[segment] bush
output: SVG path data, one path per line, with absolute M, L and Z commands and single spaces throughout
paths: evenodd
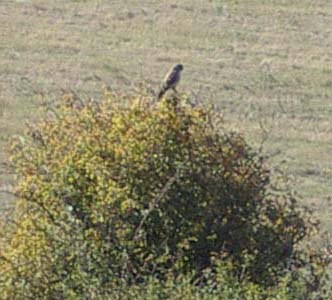
M 320 260 L 316 269 L 307 252 L 300 249 L 299 244 L 313 229 L 310 217 L 300 208 L 292 195 L 271 188 L 269 171 L 262 157 L 251 148 L 240 134 L 228 132 L 216 123 L 223 120 L 210 110 L 187 104 L 187 99 L 170 98 L 153 105 L 151 96 L 142 94 L 137 96 L 119 95 L 107 91 L 102 102 L 83 101 L 72 94 L 65 95 L 55 110 L 36 125 L 31 125 L 27 136 L 16 138 L 12 145 L 12 160 L 17 176 L 16 193 L 18 197 L 14 223 L 8 227 L 2 255 L 1 269 L 5 271 L 1 279 L 3 299 L 88 299 L 107 298 L 117 285 L 129 286 L 147 282 L 152 275 L 160 282 L 186 274 L 195 273 L 199 279 L 207 268 L 215 269 L 214 260 L 231 262 L 233 276 L 240 279 L 244 272 L 249 281 L 260 286 L 276 286 L 293 265 L 310 271 L 306 282 L 296 271 L 296 282 L 305 282 L 303 289 L 311 292 L 319 288 L 324 263 Z

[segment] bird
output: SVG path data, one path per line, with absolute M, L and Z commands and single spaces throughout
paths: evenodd
M 162 86 L 158 95 L 158 100 L 160 100 L 167 91 L 167 90 L 172 89 L 177 93 L 176 87 L 180 80 L 180 74 L 183 69 L 183 65 L 181 64 L 177 64 L 173 66 L 166 75 L 163 81 Z

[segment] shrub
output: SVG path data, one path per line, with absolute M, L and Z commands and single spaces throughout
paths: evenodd
M 65 95 L 57 107 L 36 125 L 30 125 L 27 136 L 17 138 L 13 141 L 11 158 L 17 175 L 16 193 L 18 197 L 14 223 L 8 229 L 2 253 L 1 269 L 5 271 L 1 279 L 4 299 L 95 299 L 109 296 L 119 284 L 129 285 L 143 283 L 152 275 L 162 283 L 172 274 L 173 278 L 194 272 L 199 279 L 207 268 L 214 268 L 213 259 L 231 262 L 233 276 L 240 278 L 244 274 L 254 284 L 267 287 L 276 285 L 291 266 L 310 269 L 307 287 L 312 290 L 318 290 L 321 277 L 308 259 L 308 254 L 297 245 L 314 229 L 310 219 L 298 205 L 292 194 L 271 188 L 269 171 L 262 157 L 249 146 L 240 134 L 228 132 L 220 117 L 211 110 L 189 105 L 186 98 L 172 98 L 153 104 L 152 97 L 144 94 L 133 96 L 115 94 L 108 91 L 101 102 L 84 101 L 71 94 Z M 296 282 L 305 280 L 296 272 Z M 319 284 L 313 287 L 315 279 Z

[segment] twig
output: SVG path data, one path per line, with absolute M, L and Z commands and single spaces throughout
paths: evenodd
M 178 167 L 174 175 L 169 179 L 165 185 L 161 190 L 159 194 L 153 201 L 145 215 L 143 217 L 140 223 L 136 229 L 134 234 L 133 239 L 134 240 L 138 237 L 138 233 L 144 224 L 146 220 L 150 214 L 156 207 L 163 198 L 165 194 L 169 191 L 170 188 L 178 178 L 179 169 Z

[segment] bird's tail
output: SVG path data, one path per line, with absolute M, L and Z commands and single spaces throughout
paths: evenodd
M 158 94 L 157 99 L 160 100 L 166 92 L 168 90 L 164 87 L 162 87 Z

